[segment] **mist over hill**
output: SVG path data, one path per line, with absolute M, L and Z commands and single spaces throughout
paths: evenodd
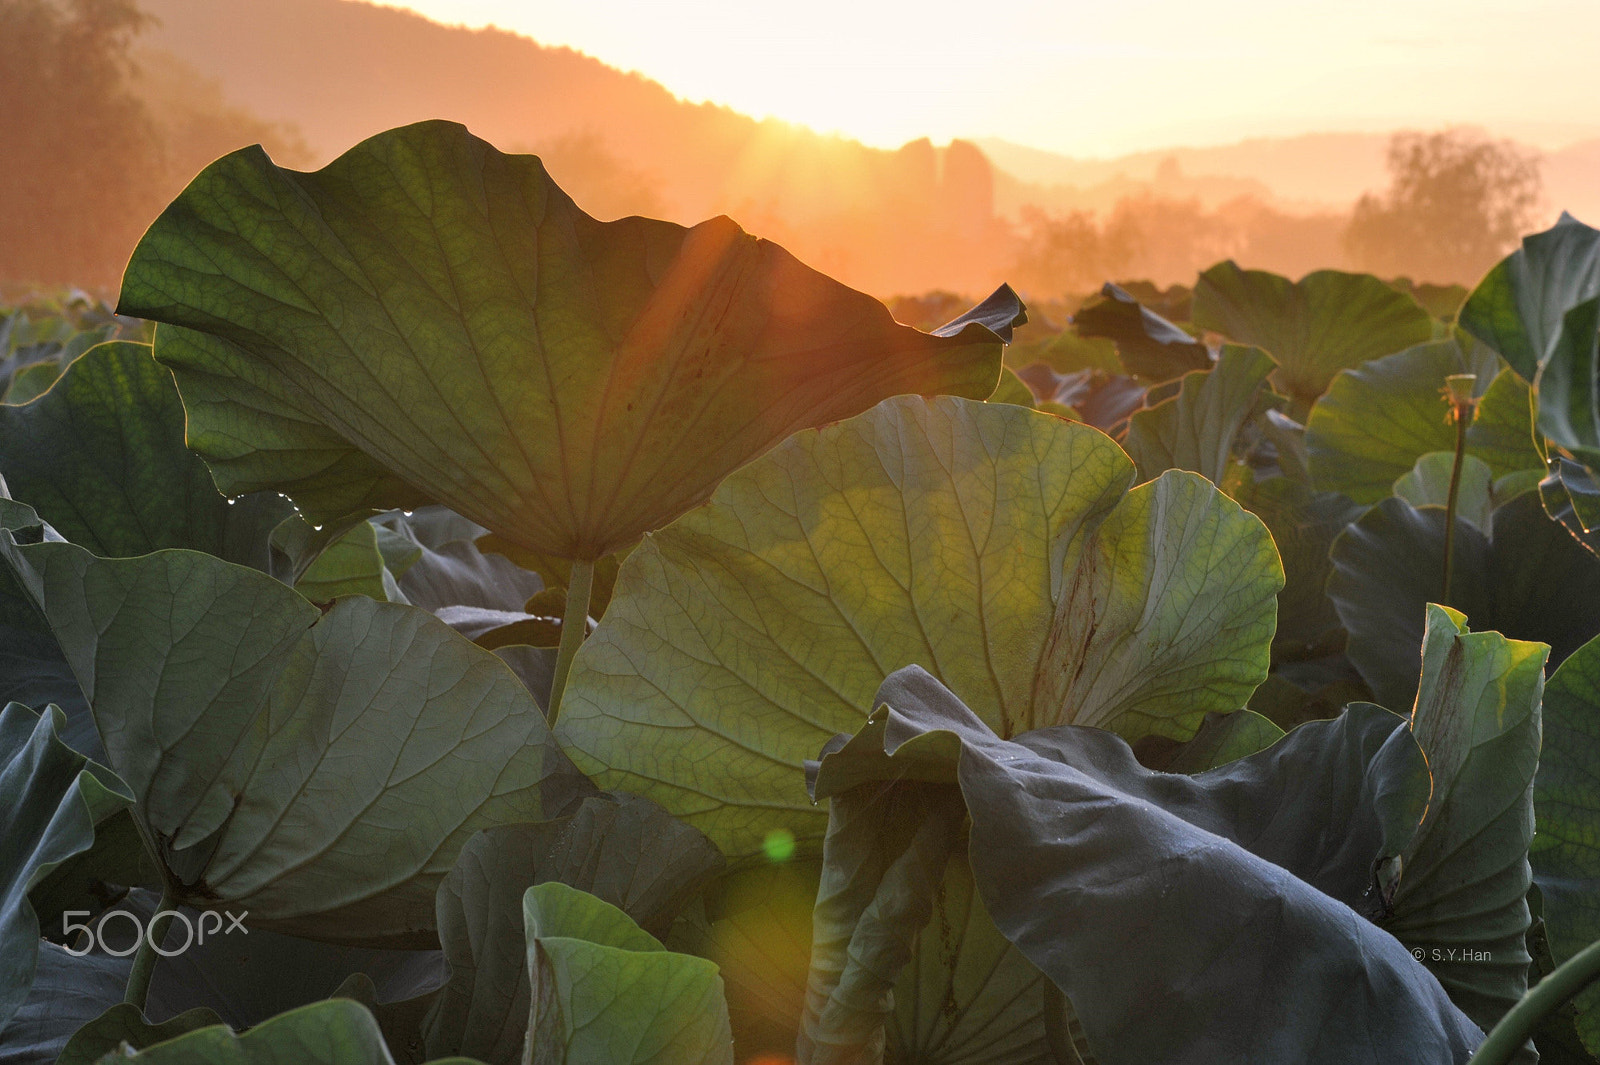
M 103 261 L 67 280 L 112 288 L 134 240 L 158 208 L 206 158 L 263 139 L 280 163 L 300 168 L 320 166 L 358 141 L 387 128 L 429 118 L 453 118 L 505 151 L 536 152 L 581 206 L 601 219 L 643 213 L 691 224 L 721 213 L 848 283 L 881 296 L 941 289 L 977 296 L 1008 280 L 1036 298 L 1091 290 L 1110 277 L 1187 283 L 1198 269 L 1224 257 L 1295 276 L 1322 267 L 1349 267 L 1342 237 L 1355 198 L 1384 184 L 1385 135 L 1311 134 L 1207 148 L 1176 148 L 1107 159 L 1076 159 L 992 139 L 937 147 L 924 138 L 890 151 L 776 120 L 757 120 L 726 107 L 686 102 L 641 74 L 618 71 L 595 58 L 505 31 L 444 26 L 407 10 L 348 0 L 137 0 L 154 21 L 137 35 L 137 93 L 161 120 L 168 168 L 138 204 L 90 227 L 105 236 Z M 1600 217 L 1599 139 L 1545 157 L 1546 200 L 1584 217 Z

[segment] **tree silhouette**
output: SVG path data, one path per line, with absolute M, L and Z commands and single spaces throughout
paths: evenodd
M 1429 282 L 1473 282 L 1509 250 L 1529 227 L 1542 190 L 1538 160 L 1509 141 L 1494 141 L 1472 130 L 1451 129 L 1429 134 L 1406 132 L 1393 135 L 1386 156 L 1391 185 L 1382 195 L 1366 194 L 1357 202 L 1344 238 L 1349 255 L 1361 268 L 1387 276 L 1402 275 Z

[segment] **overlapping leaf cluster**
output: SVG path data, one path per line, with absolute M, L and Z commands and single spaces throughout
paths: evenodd
M 1527 242 L 1446 322 L 1380 279 L 1325 271 L 1296 282 L 1224 263 L 1202 275 L 1191 299 L 1158 309 L 1111 283 L 1064 336 L 1110 339 L 1125 370 L 1000 365 L 1022 305 L 1008 289 L 928 334 L 729 222 L 593 221 L 528 157 L 503 155 L 457 126 L 433 121 L 381 134 L 311 175 L 278 169 L 257 149 L 219 159 L 156 221 L 130 263 L 119 311 L 158 322 L 153 338 L 90 345 L 0 407 L 0 794 L 8 811 L 0 955 L 0 1061 L 730 1063 L 791 1054 L 801 1063 L 1462 1062 L 1540 973 L 1600 935 L 1594 777 L 1600 523 L 1596 233 L 1571 220 Z M 1600 1047 L 1600 1008 L 1585 998 L 1536 1036 L 1539 1050 L 1583 1060 Z M 158 914 L 247 913 L 244 937 L 134 939 Z M 1473 421 L 1458 434 L 1438 393 L 1449 374 L 1472 374 Z

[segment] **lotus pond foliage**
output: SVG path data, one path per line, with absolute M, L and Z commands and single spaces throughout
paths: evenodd
M 926 332 L 722 217 L 696 225 L 589 218 L 531 156 L 505 155 L 453 123 L 427 122 L 376 135 L 314 174 L 281 169 L 256 147 L 214 162 L 154 222 L 130 260 L 115 313 L 84 297 L 9 312 L 0 334 L 0 1062 L 579 1065 L 1102 1065 L 1600 1061 L 1600 989 L 1586 990 L 1600 919 L 1600 232 L 1566 216 L 1497 265 L 1463 302 L 1425 308 L 1407 284 L 1325 270 L 1296 281 L 1222 262 L 1199 276 L 1191 298 L 1146 302 L 1111 282 L 1053 342 L 1009 346 L 1027 311 L 1009 287 Z

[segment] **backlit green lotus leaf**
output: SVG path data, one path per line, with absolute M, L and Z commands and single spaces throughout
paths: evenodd
M 1263 270 L 1243 270 L 1230 260 L 1216 265 L 1201 275 L 1194 293 L 1194 323 L 1240 343 L 1261 347 L 1278 362 L 1275 385 L 1293 398 L 1303 413 L 1339 372 L 1431 339 L 1434 320 L 1416 300 L 1370 275 L 1319 270 L 1295 282 Z
M 1149 479 L 1168 469 L 1191 470 L 1220 485 L 1228 468 L 1234 439 L 1247 418 L 1253 413 L 1266 381 L 1277 365 L 1260 349 L 1225 345 L 1214 368 L 1184 374 L 1179 395 L 1131 416 L 1125 446 L 1137 465 L 1142 478 Z
M 1535 380 L 1540 366 L 1550 357 L 1562 327 L 1562 319 L 1572 307 L 1600 294 L 1600 232 L 1564 213 L 1555 227 L 1523 239 L 1522 246 L 1494 267 L 1476 287 L 1459 314 L 1459 326 L 1496 349 L 1527 382 Z
M 1311 474 L 1318 489 L 1340 492 L 1361 503 L 1376 503 L 1390 495 L 1394 481 L 1409 472 L 1420 457 L 1431 452 L 1453 451 L 1457 434 L 1442 393 L 1447 375 L 1469 373 L 1476 375 L 1477 416 L 1468 432 L 1468 451 L 1488 463 L 1495 477 L 1543 465 L 1534 443 L 1527 387 L 1513 372 L 1501 369 L 1493 352 L 1480 343 L 1461 344 L 1449 339 L 1419 345 L 1339 374 L 1311 412 L 1306 431 Z
M 904 397 L 822 431 L 799 434 L 726 480 L 710 504 L 645 540 L 624 562 L 607 616 L 579 652 L 557 731 L 574 758 L 608 786 L 643 793 L 709 835 L 732 860 L 757 855 L 768 831 L 782 830 L 814 849 L 825 819 L 806 799 L 799 768 L 834 733 L 858 727 L 882 678 L 905 664 L 919 663 L 959 692 L 1002 736 L 1064 722 L 1186 739 L 1209 711 L 1235 711 L 1265 676 L 1282 571 L 1265 527 L 1202 477 L 1175 470 L 1130 491 L 1133 464 L 1111 440 L 1092 428 L 1014 406 Z
M 266 486 L 284 491 L 318 524 L 352 512 L 439 502 L 525 547 L 566 558 L 597 559 L 702 502 L 722 477 L 798 429 L 850 417 L 891 394 L 948 392 L 983 399 L 996 388 L 1004 332 L 1023 312 L 1009 289 L 935 336 L 896 324 L 885 306 L 822 275 L 722 217 L 691 228 L 635 216 L 601 224 L 578 209 L 534 157 L 502 154 L 458 125 L 434 120 L 378 134 L 314 173 L 279 169 L 258 146 L 232 153 L 205 169 L 156 221 L 133 253 L 118 309 L 159 322 L 156 356 L 173 369 L 189 410 L 189 439 L 230 494 Z
M 248 911 L 263 926 L 325 939 L 398 946 L 433 945 L 434 890 L 468 837 L 491 824 L 547 818 L 588 787 L 555 746 L 533 698 L 506 666 L 421 609 L 348 595 L 323 611 L 268 575 L 194 551 L 166 550 L 128 559 L 102 559 L 75 545 L 48 540 L 48 530 L 10 503 L 0 535 L 0 553 L 39 606 L 83 687 L 111 764 L 132 790 L 137 814 L 182 903 Z
M 1428 811 L 1401 856 L 1398 887 L 1392 899 L 1392 915 L 1379 923 L 1416 953 L 1467 1015 L 1487 1031 L 1526 992 L 1529 958 L 1525 942 L 1530 920 L 1526 897 L 1532 879 L 1527 856 L 1534 832 L 1533 781 L 1540 757 L 1540 704 L 1548 646 L 1508 639 L 1497 632 L 1469 632 L 1464 615 L 1430 603 L 1427 608 L 1419 691 L 1411 717 L 1411 729 L 1427 758 L 1432 787 Z
M 528 888 L 523 904 L 531 996 L 526 1062 L 594 1062 L 609 1065 L 733 1065 L 734 1053 L 726 1003 L 716 965 L 702 958 L 668 951 L 619 909 L 589 894 L 556 881 Z

